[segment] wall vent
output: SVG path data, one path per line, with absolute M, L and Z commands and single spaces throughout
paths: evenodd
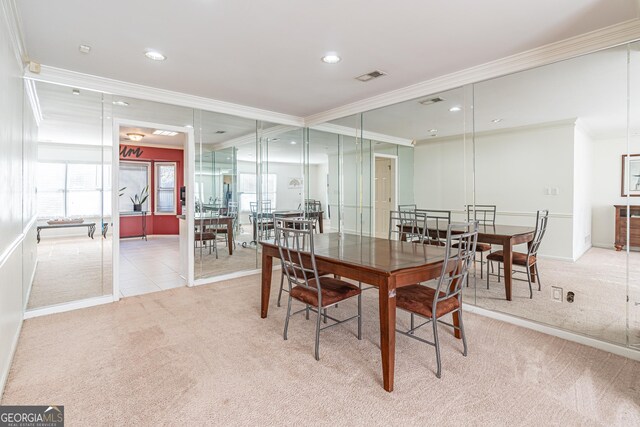
M 445 99 L 440 97 L 433 97 L 435 98 L 430 98 L 419 101 L 420 104 L 425 105 L 429 105 L 444 101 L 445 101 Z
M 356 77 L 356 79 L 363 82 L 367 82 L 374 79 L 387 75 L 385 72 L 378 70 L 374 70 L 374 71 L 364 74 L 360 76 Z

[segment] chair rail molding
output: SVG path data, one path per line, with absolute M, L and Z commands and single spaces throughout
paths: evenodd
M 640 39 L 640 18 L 635 18 L 630 20 L 519 53 L 411 85 L 305 117 L 305 124 L 309 126 L 383 107 L 405 101 L 489 79 L 580 56 L 592 52 L 612 47 Z
M 116 95 L 163 103 L 242 117 L 257 120 L 300 127 L 304 126 L 304 119 L 300 117 L 204 97 L 131 83 L 54 67 L 42 65 L 40 73 L 34 73 L 26 69 L 24 76 L 27 79 Z

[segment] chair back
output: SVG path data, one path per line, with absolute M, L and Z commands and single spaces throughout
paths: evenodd
M 238 202 L 229 201 L 227 211 L 227 215 L 235 219 L 237 219 L 239 210 L 239 206 Z
M 426 217 L 424 219 L 427 226 L 421 229 L 423 233 L 422 240 L 423 243 L 437 246 L 444 246 L 446 239 L 446 235 L 448 227 L 451 222 L 451 211 L 443 210 L 421 209 L 416 209 L 416 214 L 422 214 Z
M 497 207 L 496 205 L 480 205 L 478 204 L 474 205 L 466 205 L 467 217 L 467 222 L 476 221 L 481 225 L 488 226 L 495 226 L 495 222 Z
M 313 228 L 313 222 L 305 219 L 283 218 L 274 216 L 275 228 L 275 244 L 278 248 L 283 272 L 286 276 L 289 284 L 289 290 L 296 286 L 300 286 L 318 293 L 318 301 L 320 306 L 322 306 L 321 296 L 321 285 L 319 280 L 314 251 Z M 316 286 L 311 286 L 310 281 L 314 280 Z
M 549 210 L 538 210 L 536 217 L 536 227 L 534 233 L 534 238 L 529 246 L 528 253 L 529 256 L 536 256 L 540 245 L 545 234 L 547 226 L 548 220 Z
M 450 223 L 447 229 L 447 234 L 445 246 L 445 257 L 441 274 L 438 281 L 433 306 L 432 313 L 436 313 L 436 306 L 438 302 L 456 296 L 460 301 L 463 284 L 468 280 L 468 272 L 474 261 L 478 234 L 478 221 L 463 223 Z M 448 266 L 452 263 L 456 264 L 453 272 L 449 272 Z
M 390 211 L 389 232 L 389 240 L 403 240 L 411 242 L 423 242 L 423 230 L 426 224 L 426 219 L 424 215 L 415 211 L 406 210 L 402 211 Z
M 399 204 L 398 207 L 398 211 L 416 211 L 417 207 L 417 205 L 415 204 Z

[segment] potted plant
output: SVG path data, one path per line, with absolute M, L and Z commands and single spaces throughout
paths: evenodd
M 133 206 L 133 210 L 134 212 L 138 212 L 142 211 L 142 206 L 147 199 L 149 195 L 148 192 L 148 186 L 144 187 L 140 194 L 135 194 L 133 198 L 130 197 L 131 202 L 132 200 Z

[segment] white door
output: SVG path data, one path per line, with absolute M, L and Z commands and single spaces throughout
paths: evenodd
M 376 158 L 375 163 L 375 233 L 376 237 L 384 238 L 388 238 L 389 216 L 392 209 L 392 203 L 394 187 L 393 183 L 392 164 L 393 159 L 387 158 Z

